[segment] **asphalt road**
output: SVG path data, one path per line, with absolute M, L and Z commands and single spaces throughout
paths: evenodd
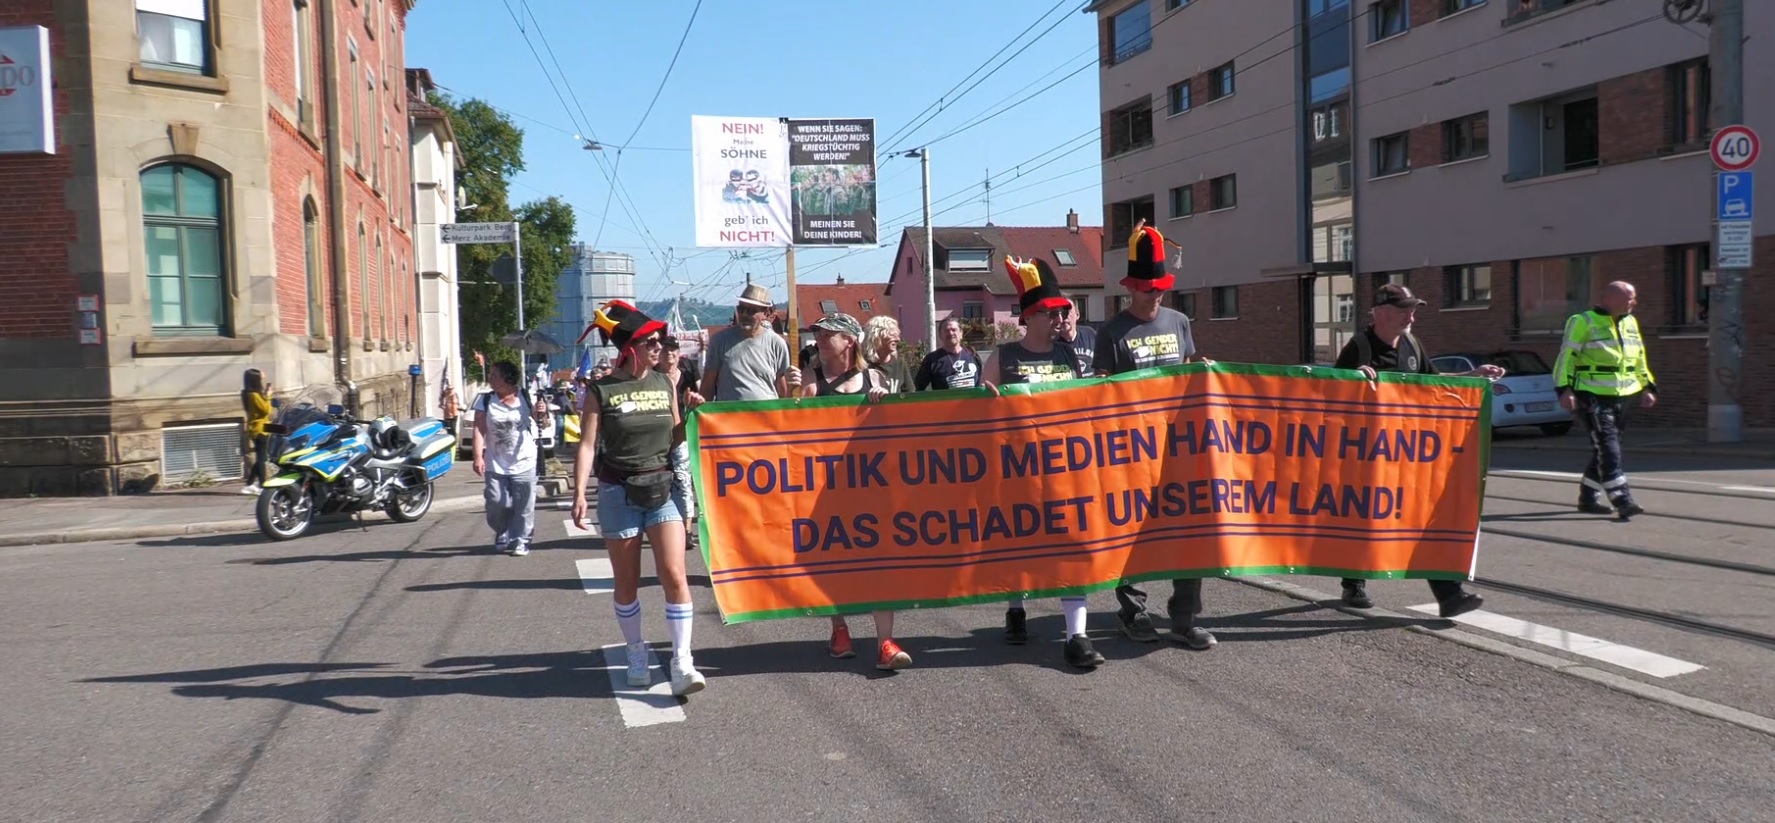
M 1210 653 L 1131 643 L 1114 635 L 1110 595 L 1093 596 L 1091 630 L 1110 663 L 1083 675 L 1060 665 L 1058 604 L 1032 601 L 1031 632 L 1050 641 L 1015 649 L 999 642 L 1002 609 L 992 605 L 903 614 L 897 631 L 917 666 L 892 676 L 823 655 L 824 619 L 722 626 L 695 561 L 698 660 L 710 687 L 687 702 L 614 689 L 603 647 L 621 643 L 607 594 L 585 588 L 602 555 L 595 540 L 566 537 L 563 512 L 540 512 L 538 548 L 527 559 L 491 555 L 478 515 L 443 515 L 410 526 L 376 522 L 278 545 L 245 534 L 0 549 L 0 799 L 0 821 L 342 821 L 1181 820 L 1775 820 L 1775 737 L 1433 635 L 1464 631 L 1757 714 L 1775 714 L 1775 647 L 1657 620 L 1658 614 L 1754 633 L 1775 633 L 1771 575 L 1734 566 L 1775 566 L 1775 495 L 1717 487 L 1775 488 L 1775 470 L 1716 471 L 1676 461 L 1636 476 L 1684 490 L 1640 492 L 1651 513 L 1624 524 L 1575 514 L 1572 482 L 1509 472 L 1568 472 L 1573 455 L 1552 453 L 1502 460 L 1490 484 L 1479 577 L 1644 610 L 1626 615 L 1482 584 L 1493 629 L 1437 620 L 1363 617 L 1231 581 L 1209 582 L 1207 622 L 1222 640 Z M 1404 613 L 1431 600 L 1421 581 L 1371 583 L 1378 604 Z M 663 657 L 667 632 L 657 587 L 642 594 L 646 632 Z M 1555 630 L 1516 640 L 1494 630 L 1512 620 Z M 852 620 L 860 651 L 871 648 L 869 619 Z M 1619 665 L 1574 652 L 1627 649 Z M 1655 656 L 1699 667 L 1675 674 Z M 1335 580 L 1291 580 L 1335 592 Z M 1569 642 L 1574 631 L 1608 646 Z

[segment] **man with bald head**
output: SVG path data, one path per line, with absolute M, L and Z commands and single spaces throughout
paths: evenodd
M 1603 287 L 1600 305 L 1568 319 L 1553 373 L 1563 408 L 1579 412 L 1591 437 L 1592 455 L 1581 482 L 1578 510 L 1595 514 L 1617 514 L 1622 520 L 1645 511 L 1633 499 L 1622 464 L 1620 437 L 1624 412 L 1630 399 L 1638 394 L 1641 407 L 1654 407 L 1658 395 L 1637 320 L 1631 314 L 1636 304 L 1636 287 L 1624 281 L 1614 281 Z

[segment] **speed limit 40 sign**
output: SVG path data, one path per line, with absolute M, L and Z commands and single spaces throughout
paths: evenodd
M 1712 139 L 1710 146 L 1711 156 L 1714 163 L 1720 170 L 1731 172 L 1742 171 L 1751 168 L 1760 153 L 1760 141 L 1754 130 L 1745 125 L 1731 125 L 1718 130 Z

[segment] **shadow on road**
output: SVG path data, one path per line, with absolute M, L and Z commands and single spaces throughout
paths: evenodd
M 427 592 L 475 590 L 520 591 L 555 590 L 581 590 L 585 584 L 580 578 L 560 578 L 487 580 L 473 580 L 410 586 L 405 589 L 411 592 Z M 712 585 L 708 575 L 687 574 L 688 585 L 697 588 L 709 589 Z M 648 575 L 640 577 L 639 586 L 642 590 L 660 586 L 658 577 Z

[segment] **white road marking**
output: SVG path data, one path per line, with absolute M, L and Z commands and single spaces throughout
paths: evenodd
M 1457 622 L 1503 635 L 1554 648 L 1660 678 L 1666 678 L 1701 670 L 1704 666 L 1588 636 L 1528 622 L 1483 610 L 1477 610 L 1450 619 Z M 1434 615 L 1438 614 L 1438 604 L 1432 603 L 1410 607 L 1414 611 Z
M 604 557 L 577 559 L 576 565 L 585 592 L 590 595 L 600 595 L 614 593 L 614 575 L 611 561 Z
M 678 698 L 671 694 L 669 681 L 662 670 L 658 657 L 652 650 L 648 650 L 650 671 L 653 676 L 653 683 L 646 689 L 639 689 L 628 685 L 626 674 L 627 660 L 626 646 L 620 643 L 603 646 L 602 652 L 615 699 L 625 725 L 630 728 L 685 721 L 686 717 Z
M 1488 475 L 1508 478 L 1530 476 L 1572 480 L 1578 480 L 1582 478 L 1582 473 L 1576 473 L 1534 470 L 1491 470 Z
M 571 518 L 563 520 L 567 538 L 584 537 L 599 537 L 600 533 L 595 522 L 586 529 L 581 529 L 577 527 Z
M 1727 485 L 1719 487 L 1723 491 L 1736 491 L 1775 495 L 1775 488 L 1768 487 Z

